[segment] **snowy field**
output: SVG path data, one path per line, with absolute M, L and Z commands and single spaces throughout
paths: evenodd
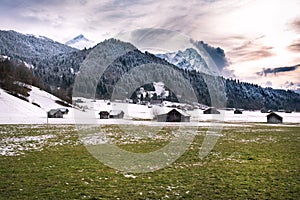
M 153 121 L 153 117 L 162 109 L 169 109 L 158 106 L 152 106 L 150 109 L 148 106 L 144 105 L 131 104 L 118 102 L 112 102 L 101 100 L 94 101 L 89 99 L 80 98 L 84 103 L 78 103 L 81 107 L 85 107 L 84 111 L 77 108 L 69 108 L 69 113 L 62 118 L 55 119 L 51 118 L 47 119 L 47 112 L 51 109 L 64 108 L 56 103 L 55 100 L 59 100 L 58 98 L 50 94 L 35 87 L 32 87 L 32 91 L 30 93 L 29 102 L 24 101 L 6 93 L 6 92 L 0 89 L 0 124 L 71 124 L 81 123 L 96 124 L 131 124 L 158 125 L 162 125 L 162 123 Z M 181 125 L 196 126 L 210 126 L 214 122 L 226 122 L 223 124 L 227 126 L 231 123 L 267 122 L 266 114 L 259 111 L 244 111 L 243 114 L 234 114 L 233 111 L 229 111 L 221 110 L 221 115 L 205 115 L 201 109 L 197 109 L 192 111 L 186 111 L 191 117 L 191 123 L 180 123 Z M 123 110 L 125 114 L 123 119 L 99 119 L 98 111 L 109 111 L 112 110 Z M 300 113 L 284 113 L 278 112 L 278 114 L 283 117 L 283 123 L 300 123 Z M 163 123 L 165 125 L 178 125 L 178 123 Z M 40 104 L 40 108 L 32 104 L 32 103 Z

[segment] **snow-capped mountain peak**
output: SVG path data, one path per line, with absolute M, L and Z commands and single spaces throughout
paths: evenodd
M 156 54 L 156 56 L 166 60 L 167 61 L 175 65 L 180 68 L 190 70 L 195 70 L 198 72 L 202 72 L 208 74 L 214 75 L 218 74 L 211 69 L 210 69 L 205 61 L 201 56 L 195 49 L 191 48 L 188 48 L 183 51 L 179 50 L 178 52 L 175 52 L 163 54 Z
M 93 46 L 94 46 L 94 42 L 86 38 L 85 37 L 85 36 L 81 34 L 72 39 L 66 42 L 65 45 L 71 46 L 71 47 L 79 49 L 89 48 Z
M 85 41 L 90 41 L 88 39 L 84 37 L 85 36 L 81 34 L 77 36 L 68 42 L 72 42 Z

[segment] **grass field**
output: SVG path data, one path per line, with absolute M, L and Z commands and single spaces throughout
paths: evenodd
M 184 199 L 300 199 L 300 126 L 267 126 L 263 124 L 247 124 L 247 126 L 231 127 L 225 127 L 216 145 L 209 155 L 202 160 L 199 159 L 199 151 L 205 136 L 207 128 L 198 128 L 194 141 L 187 151 L 174 163 L 158 171 L 137 174 L 118 171 L 103 164 L 92 156 L 79 139 L 75 126 L 69 125 L 0 125 L 0 199 L 7 199 Z M 145 135 L 150 127 L 135 127 L 136 135 L 126 135 L 115 126 L 106 126 L 101 128 L 110 138 L 110 142 L 115 143 L 125 150 L 136 152 L 147 152 L 155 150 L 167 144 L 172 138 L 172 128 L 165 128 L 154 135 Z M 137 137 L 140 131 L 144 133 L 144 138 Z

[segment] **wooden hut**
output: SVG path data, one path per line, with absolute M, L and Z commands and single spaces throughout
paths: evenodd
M 100 119 L 108 119 L 110 114 L 109 113 L 108 111 L 100 111 L 99 113 Z
M 242 114 L 242 110 L 236 109 L 234 110 L 234 114 Z
M 220 114 L 220 112 L 215 108 L 209 108 L 204 111 L 203 110 L 203 114 Z
M 51 109 L 51 110 L 47 112 L 48 119 L 49 118 L 63 118 L 63 114 L 61 110 L 59 109 Z
M 177 109 L 173 108 L 175 109 L 164 109 L 157 115 L 156 116 L 157 121 L 160 122 L 190 122 L 190 115 L 185 112 L 181 110 Z
M 270 123 L 282 123 L 283 122 L 283 118 L 277 114 L 273 112 L 267 115 L 267 122 Z

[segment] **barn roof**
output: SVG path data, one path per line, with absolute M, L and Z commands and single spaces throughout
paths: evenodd
M 268 117 L 266 118 L 269 118 L 273 116 L 279 119 L 283 119 L 281 116 L 273 112 L 272 112 L 266 116 Z
M 101 113 L 104 114 L 102 113 L 107 113 L 108 115 L 109 111 L 105 110 L 101 110 L 99 113 L 99 114 Z
M 205 111 L 210 110 L 216 110 L 217 112 L 217 109 L 213 107 L 208 107 L 210 108 L 205 109 Z
M 186 116 L 190 116 L 190 115 L 182 110 L 175 108 L 166 107 L 162 107 L 161 110 L 160 108 L 157 115 L 163 115 L 168 113 L 172 111 L 173 110 L 175 110 L 181 114 L 181 115 Z
M 112 110 L 108 113 L 111 115 L 118 115 L 122 113 L 125 113 L 121 110 Z
M 65 112 L 69 109 L 65 108 L 58 108 L 60 109 L 56 109 L 61 111 L 64 112 Z
M 61 111 L 60 109 L 51 109 L 51 110 L 47 112 L 51 115 L 53 115 L 58 112 L 62 112 Z

